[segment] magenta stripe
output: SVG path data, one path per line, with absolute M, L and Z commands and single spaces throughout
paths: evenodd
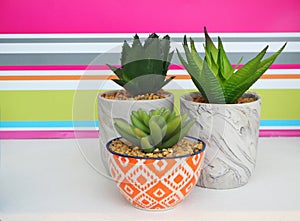
M 0 66 L 0 71 L 15 71 L 34 70 L 109 70 L 107 66 L 105 65 L 65 65 L 61 66 L 54 65 L 50 66 Z M 272 69 L 300 69 L 300 64 L 274 64 L 269 68 Z M 176 65 L 172 64 L 174 65 L 170 65 L 170 70 L 173 70 L 184 69 L 182 65 Z
M 0 139 L 62 139 L 83 138 L 97 138 L 100 136 L 99 135 L 98 131 L 94 130 L 74 130 L 52 131 L 48 130 L 50 131 L 0 131 Z M 262 137 L 300 137 L 300 130 L 260 130 L 259 136 Z
M 52 131 L 48 130 L 50 131 L 0 131 L 0 139 L 59 139 L 80 138 L 99 138 L 98 131 L 94 130 L 76 130 L 78 131 L 70 130 L 56 131 Z

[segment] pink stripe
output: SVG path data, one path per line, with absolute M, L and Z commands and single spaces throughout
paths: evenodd
M 55 65 L 51 66 L 0 66 L 0 71 L 15 71 L 34 70 L 109 70 L 107 66 L 105 65 L 70 65 L 58 66 Z M 274 64 L 269 68 L 272 69 L 300 69 L 300 64 Z M 170 65 L 170 70 L 175 70 L 184 69 L 182 65 L 176 65 L 172 64 L 174 65 Z
M 98 131 L 94 130 L 76 130 L 78 131 L 70 130 L 65 130 L 63 131 L 0 131 L 0 139 L 62 139 L 83 138 L 97 138 L 100 136 L 99 135 Z M 262 137 L 300 137 L 300 130 L 260 130 L 259 136 Z
M 259 136 L 262 137 L 300 137 L 300 130 L 260 130 Z
M 81 138 L 99 138 L 98 131 L 92 130 L 76 130 L 78 131 L 70 130 L 65 130 L 63 131 L 0 131 L 0 139 L 60 139 Z

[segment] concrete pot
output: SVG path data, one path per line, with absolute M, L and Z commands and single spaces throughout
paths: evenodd
M 103 98 L 102 94 L 106 93 L 107 94 L 114 93 L 115 91 L 105 92 L 98 95 L 98 113 L 99 131 L 101 154 L 102 160 L 108 174 L 107 160 L 105 156 L 105 152 L 106 144 L 111 140 L 116 137 L 120 137 L 120 136 L 115 129 L 113 122 L 113 118 L 121 118 L 126 120 L 130 123 L 130 115 L 132 111 L 135 111 L 141 108 L 146 111 L 163 107 L 173 110 L 174 106 L 174 95 L 169 92 L 165 92 L 170 95 L 166 98 L 153 100 L 115 100 Z
M 180 106 L 181 114 L 186 113 L 191 117 L 196 119 L 196 123 L 191 129 L 188 135 L 198 137 L 207 142 L 207 148 L 201 177 L 196 185 L 203 187 L 214 189 L 227 189 L 239 187 L 245 185 L 251 176 L 254 170 L 256 162 L 257 145 L 259 132 L 261 99 L 257 94 L 248 92 L 243 95 L 245 97 L 253 97 L 257 100 L 253 102 L 241 104 L 211 104 L 199 103 L 191 101 L 192 97 L 199 95 L 199 93 L 192 93 L 181 96 L 180 101 Z

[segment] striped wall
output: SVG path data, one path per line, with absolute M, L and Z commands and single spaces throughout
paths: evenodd
M 97 137 L 97 119 L 96 98 L 99 91 L 119 89 L 110 79 L 114 77 L 104 64 L 119 64 L 121 47 L 123 40 L 130 40 L 133 34 L 104 34 L 0 34 L 0 138 L 4 139 L 23 138 L 56 138 L 83 137 Z M 220 35 L 224 43 L 225 50 L 229 52 L 229 58 L 233 64 L 243 57 L 243 63 L 250 59 L 266 45 L 270 45 L 267 56 L 277 51 L 284 42 L 288 42 L 287 46 L 284 51 L 277 59 L 275 63 L 250 89 L 259 93 L 263 100 L 260 136 L 300 136 L 300 32 L 246 33 L 211 33 L 214 40 Z M 175 93 L 177 101 L 176 108 L 178 108 L 178 98 L 182 94 L 196 89 L 175 55 L 168 75 L 176 75 L 176 79 L 165 88 Z M 172 47 L 183 51 L 181 45 L 183 34 L 179 33 L 169 33 L 172 41 Z M 191 33 L 186 35 L 193 37 L 197 44 L 196 46 L 202 57 L 204 53 L 202 46 L 204 38 L 202 33 Z M 146 37 L 147 33 L 140 36 Z

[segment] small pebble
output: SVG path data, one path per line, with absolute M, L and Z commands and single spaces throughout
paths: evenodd
M 160 150 L 157 148 L 154 153 L 145 153 L 141 151 L 138 147 L 133 145 L 131 146 L 125 143 L 124 143 L 120 140 L 114 140 L 111 145 L 110 148 L 112 151 L 130 156 L 134 156 L 150 158 L 159 158 L 168 157 L 181 156 L 190 154 L 195 153 L 199 151 L 203 148 L 203 144 L 200 142 L 196 143 L 189 140 L 185 138 L 183 138 L 179 143 L 175 145 L 171 148 Z

